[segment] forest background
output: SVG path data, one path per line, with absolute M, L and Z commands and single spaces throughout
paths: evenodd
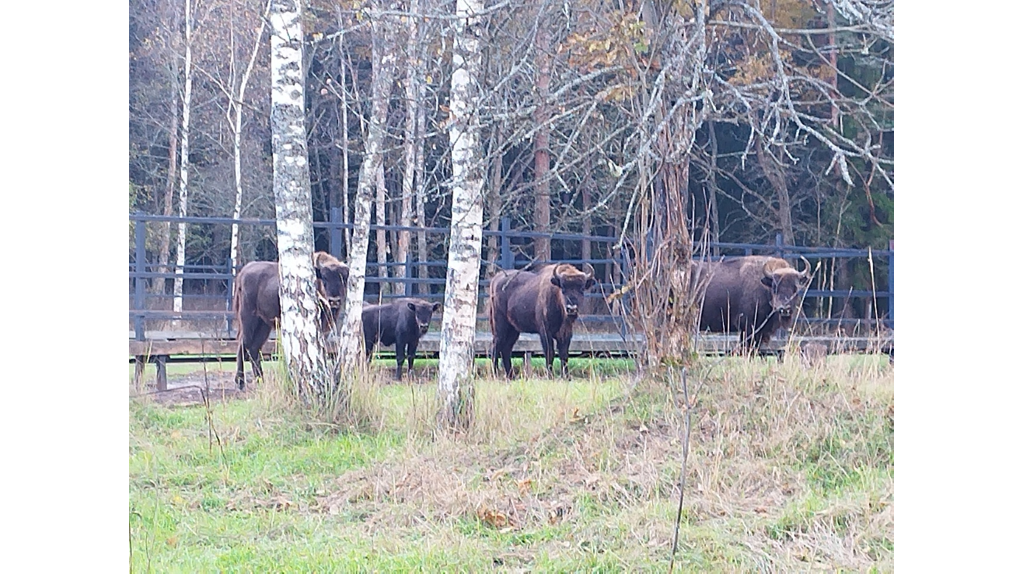
M 485 167 L 485 228 L 496 230 L 504 216 L 515 230 L 621 236 L 631 250 L 655 229 L 662 239 L 681 229 L 696 241 L 775 243 L 777 235 L 788 245 L 889 248 L 894 228 L 894 131 L 893 2 L 774 0 L 762 2 L 498 2 L 486 9 L 479 108 Z M 246 0 L 142 0 L 129 2 L 129 210 L 154 214 L 274 219 L 266 3 Z M 373 103 L 373 67 L 390 72 L 378 109 L 386 109 L 386 135 L 374 185 L 373 223 L 412 227 L 449 227 L 451 214 L 451 162 L 447 128 L 453 22 L 450 4 L 429 0 L 366 3 L 311 1 L 305 10 L 306 119 L 314 220 L 326 221 L 334 207 L 350 222 Z M 277 259 L 273 227 L 147 225 L 147 259 L 165 265 L 242 263 L 256 259 Z M 447 243 L 412 231 L 371 233 L 370 260 L 397 263 L 446 259 Z M 537 260 L 618 257 L 610 243 L 606 253 L 593 252 L 585 242 L 578 253 L 540 238 L 519 248 L 521 257 Z M 868 263 L 839 261 L 826 271 L 832 289 L 872 288 Z M 497 251 L 494 237 L 483 246 L 492 273 Z M 377 267 L 381 275 L 404 276 L 405 266 Z M 837 312 L 867 317 L 871 310 L 846 307 Z M 327 233 L 317 233 L 316 248 L 327 249 Z M 875 283 L 886 284 L 886 269 L 878 268 Z M 389 48 L 374 55 L 374 40 Z M 443 269 L 419 269 L 443 278 Z

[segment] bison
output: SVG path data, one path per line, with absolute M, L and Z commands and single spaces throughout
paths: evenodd
M 805 269 L 799 272 L 782 259 L 768 256 L 747 256 L 720 261 L 697 263 L 693 265 L 695 284 L 703 285 L 704 298 L 699 321 L 699 329 L 722 333 L 739 332 L 742 348 L 745 352 L 756 351 L 763 345 L 768 343 L 777 329 L 792 327 L 794 307 L 800 295 L 810 283 L 810 264 L 804 259 Z
M 376 305 L 363 305 L 362 316 L 364 342 L 368 360 L 372 357 L 373 349 L 378 342 L 384 346 L 396 345 L 396 377 L 399 381 L 402 377 L 402 366 L 404 359 L 408 356 L 408 371 L 412 372 L 416 350 L 421 336 L 427 332 L 433 313 L 441 309 L 441 303 L 431 303 L 422 299 L 412 298 L 401 298 L 388 303 Z
M 494 371 L 497 372 L 500 357 L 506 376 L 511 376 L 511 352 L 521 333 L 538 333 L 544 352 L 547 371 L 551 375 L 556 344 L 560 360 L 562 376 L 567 376 L 568 351 L 572 336 L 573 325 L 578 316 L 578 309 L 586 291 L 594 285 L 595 281 L 591 273 L 586 273 L 569 264 L 546 264 L 531 270 L 504 270 L 495 275 L 489 286 L 489 319 L 493 340 L 491 351 Z
M 280 285 L 278 262 L 254 261 L 243 266 L 236 276 L 234 286 L 234 304 L 238 333 L 237 367 L 235 380 L 239 389 L 244 389 L 244 359 L 251 360 L 254 378 L 262 376 L 261 359 L 261 348 L 280 319 L 281 313 L 279 293 Z M 318 321 L 321 332 L 326 333 L 332 329 L 341 311 L 344 300 L 349 272 L 349 267 L 326 252 L 315 252 L 313 258 L 320 312 Z

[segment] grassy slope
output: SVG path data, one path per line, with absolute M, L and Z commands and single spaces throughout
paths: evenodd
M 359 432 L 314 422 L 283 400 L 272 381 L 249 399 L 212 404 L 209 415 L 204 407 L 168 408 L 133 400 L 130 410 L 130 525 L 133 567 L 139 571 L 258 571 L 399 570 L 666 571 L 677 502 L 683 420 L 679 392 L 665 382 L 593 375 L 572 380 L 480 381 L 477 385 L 477 420 L 473 431 L 455 441 L 431 439 L 434 390 L 428 385 L 384 385 L 362 390 L 359 399 L 368 422 Z M 832 356 L 827 365 L 807 370 L 797 362 L 707 360 L 690 371 L 690 392 L 696 394 L 678 563 L 685 571 L 893 569 L 893 375 L 886 359 Z

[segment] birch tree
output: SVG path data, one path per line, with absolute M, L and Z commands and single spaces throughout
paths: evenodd
M 233 138 L 232 142 L 235 190 L 235 198 L 232 216 L 236 220 L 241 218 L 243 192 L 241 167 L 242 157 L 241 145 L 242 121 L 246 89 L 256 60 L 266 23 L 266 16 L 270 9 L 268 2 L 255 37 L 247 65 L 241 77 L 238 81 L 237 90 L 233 89 L 228 92 L 229 102 L 228 113 L 232 115 L 231 128 Z M 239 225 L 234 223 L 231 230 L 230 260 L 234 266 L 238 267 Z M 234 20 L 232 20 L 232 37 L 231 62 L 234 63 Z M 234 82 L 234 72 L 231 77 Z
M 456 0 L 455 38 L 453 46 L 449 134 L 452 169 L 452 212 L 450 242 L 439 355 L 439 376 L 438 391 L 441 403 L 438 421 L 441 430 L 450 431 L 467 427 L 472 420 L 473 394 L 472 385 L 484 199 L 483 194 L 484 173 L 480 143 L 480 122 L 475 112 L 480 106 L 479 76 L 481 68 L 480 44 L 483 28 L 479 14 L 484 9 L 482 0 Z
M 311 193 L 307 155 L 304 104 L 304 76 L 302 66 L 302 13 L 301 0 L 272 0 L 270 11 L 271 37 L 271 115 L 273 154 L 273 184 L 277 215 L 277 232 L 279 259 L 281 315 L 279 334 L 287 368 L 298 395 L 306 397 L 310 389 L 319 400 L 326 396 L 332 382 L 318 328 L 318 304 L 312 260 L 313 246 Z
M 416 128 L 420 104 L 418 82 L 418 69 L 421 57 L 419 49 L 420 44 L 419 31 L 419 0 L 410 0 L 409 7 L 406 72 L 404 86 L 405 90 L 406 112 L 404 130 L 404 160 L 400 208 L 399 225 L 406 228 L 412 225 L 413 199 L 415 187 L 418 134 Z M 394 278 L 405 278 L 406 263 L 409 256 L 410 232 L 404 229 L 399 231 L 395 259 L 396 265 Z M 407 296 L 412 296 L 411 283 L 401 282 L 401 292 Z
M 379 294 L 382 296 L 389 293 L 387 258 L 388 247 L 387 232 L 384 227 L 387 223 L 387 189 L 385 179 L 383 160 L 378 166 L 375 174 L 376 192 L 374 209 L 375 215 L 375 222 L 378 227 L 376 234 L 377 268 L 379 280 Z M 389 98 L 385 97 L 385 102 Z
M 192 37 L 193 33 L 192 0 L 185 0 L 184 4 L 185 12 L 185 20 L 184 87 L 182 100 L 181 143 L 179 187 L 179 216 L 187 217 L 189 161 L 189 144 L 192 88 L 194 70 L 192 64 Z M 179 314 L 182 310 L 183 278 L 185 259 L 186 237 L 186 222 L 178 222 L 177 237 L 176 264 L 176 273 L 173 285 L 173 311 Z
M 361 318 L 365 284 L 372 204 L 374 199 L 375 179 L 383 160 L 383 144 L 386 133 L 388 105 L 394 74 L 395 55 L 385 41 L 384 28 L 390 24 L 380 12 L 395 10 L 393 4 L 382 10 L 380 4 L 374 4 L 370 11 L 371 33 L 371 44 L 373 63 L 371 85 L 371 111 L 353 208 L 353 228 L 348 262 L 350 270 L 347 288 L 346 312 L 341 331 L 339 358 L 343 374 L 365 366 Z

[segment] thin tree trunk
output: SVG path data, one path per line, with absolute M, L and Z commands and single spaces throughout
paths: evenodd
M 418 90 L 416 69 L 419 56 L 419 19 L 416 15 L 419 11 L 419 0 L 410 0 L 409 7 L 411 14 L 408 23 L 408 32 L 405 86 L 406 111 L 404 133 L 404 166 L 400 206 L 399 226 L 408 227 L 412 225 L 413 198 L 415 189 L 414 183 L 416 168 L 416 122 L 419 112 L 420 102 L 417 98 Z M 394 261 L 399 264 L 394 271 L 394 278 L 405 278 L 406 265 L 409 256 L 410 234 L 409 230 L 400 230 L 398 234 L 397 248 Z M 412 295 L 411 284 L 403 282 L 400 286 L 401 293 L 407 296 Z
M 456 0 L 455 36 L 452 61 L 450 138 L 452 163 L 452 224 L 440 345 L 438 390 L 441 406 L 438 416 L 439 429 L 448 432 L 468 427 L 472 419 L 473 399 L 474 394 L 472 385 L 483 211 L 483 187 L 484 173 L 480 142 L 479 118 L 473 114 L 479 107 L 478 80 L 481 68 L 479 17 L 474 16 L 483 10 L 483 0 Z
M 496 125 L 493 132 L 491 149 L 489 155 L 491 166 L 491 181 L 488 192 L 488 210 L 489 222 L 488 229 L 493 232 L 500 230 L 501 210 L 502 202 L 501 197 L 503 164 L 502 157 L 502 150 L 504 139 L 503 126 Z M 486 273 L 488 277 L 492 277 L 498 269 L 497 261 L 499 256 L 499 249 L 498 236 L 491 234 L 487 240 L 488 262 Z
M 585 172 L 581 191 L 583 211 L 582 229 L 581 230 L 583 235 L 589 237 L 592 233 L 592 216 L 590 212 L 592 201 L 591 197 L 593 190 L 594 182 L 593 182 L 590 157 L 588 155 L 587 164 L 587 168 Z M 581 246 L 581 258 L 586 261 L 592 259 L 592 242 L 588 239 L 583 239 Z M 595 299 L 585 297 L 581 304 L 580 312 L 586 315 L 593 313 L 592 304 Z M 591 262 L 587 261 L 584 266 L 590 265 L 593 269 Z
M 192 30 L 193 24 L 191 8 L 191 0 L 185 0 L 185 20 L 184 93 L 182 102 L 181 149 L 179 188 L 179 216 L 187 217 L 189 161 L 189 138 L 193 71 L 191 49 Z M 177 313 L 182 312 L 183 286 L 183 276 L 185 261 L 186 233 L 186 224 L 182 220 L 177 227 L 176 274 L 173 287 L 173 310 Z
M 711 149 L 711 167 L 709 178 L 711 189 L 708 197 L 709 207 L 709 211 L 708 216 L 710 232 L 710 241 L 716 245 L 711 251 L 711 255 L 717 257 L 720 253 L 720 249 L 717 245 L 720 241 L 720 234 L 719 213 L 717 199 L 719 192 L 719 187 L 717 181 L 718 163 L 718 146 L 715 123 L 712 120 L 709 124 L 708 131 Z
M 302 66 L 301 0 L 272 0 L 270 15 L 271 33 L 271 123 L 274 161 L 273 182 L 277 220 L 280 284 L 281 321 L 279 335 L 287 368 L 298 395 L 306 397 L 309 389 L 320 402 L 333 387 L 333 377 L 328 367 L 318 326 L 318 304 L 312 260 L 313 246 L 311 191 L 306 140 L 304 101 L 304 76 Z
M 542 10 L 538 15 L 538 28 L 535 40 L 535 51 L 534 55 L 537 72 L 536 80 L 537 86 L 538 102 L 534 112 L 534 122 L 537 127 L 534 143 L 535 230 L 542 233 L 550 233 L 550 183 L 548 176 L 550 165 L 550 151 L 549 147 L 550 133 L 549 123 L 551 113 L 548 101 L 551 69 L 550 36 L 546 18 Z M 534 256 L 536 260 L 547 261 L 551 260 L 551 248 L 550 239 L 546 237 L 539 237 L 534 240 Z
M 250 76 L 255 64 L 260 44 L 267 20 L 265 16 L 269 12 L 270 6 L 268 1 L 263 18 L 260 18 L 260 25 L 247 66 L 238 85 L 237 99 L 232 99 L 231 104 L 234 109 L 234 117 L 232 126 L 233 136 L 233 156 L 234 164 L 235 196 L 234 207 L 232 217 L 236 220 L 241 219 L 242 203 L 241 146 L 242 116 L 244 107 L 245 93 Z M 238 223 L 232 223 L 231 231 L 230 259 L 234 268 L 232 272 L 240 267 L 238 248 L 239 244 L 239 227 Z M 232 48 L 232 59 L 235 52 Z
M 392 86 L 395 56 L 384 36 L 386 28 L 392 24 L 377 13 L 380 4 L 374 4 L 371 13 L 371 27 L 373 68 L 371 84 L 371 113 L 354 204 L 353 229 L 349 259 L 350 272 L 347 287 L 346 312 L 341 334 L 339 354 L 342 373 L 350 373 L 365 365 L 361 320 L 369 242 L 369 231 L 374 193 L 375 176 L 382 165 L 383 157 L 382 149 L 387 122 L 388 102 Z
M 174 112 L 174 122 L 169 131 L 167 180 L 163 196 L 163 215 L 168 216 L 173 215 L 174 194 L 176 179 L 175 175 L 177 168 L 178 136 L 180 109 L 175 101 L 172 105 Z M 171 223 L 167 220 L 159 225 L 159 238 L 158 273 L 168 273 L 169 269 L 168 265 L 170 256 Z M 154 280 L 152 284 L 152 291 L 161 295 L 165 293 L 166 285 L 166 278 L 161 277 Z
M 416 163 L 414 179 L 416 203 L 416 218 L 418 226 L 424 229 L 427 225 L 426 218 L 425 148 L 426 124 L 426 98 L 427 94 L 425 49 L 421 44 L 418 48 L 419 57 L 416 63 L 415 72 L 417 88 L 416 98 L 418 102 L 415 128 L 417 140 L 415 145 Z M 424 264 L 428 259 L 428 251 L 425 231 L 418 231 L 417 240 L 418 259 L 421 264 L 418 270 L 418 278 L 425 279 L 429 277 L 429 267 Z M 430 287 L 426 284 L 421 284 L 416 292 L 421 295 L 429 293 Z M 421 9 L 426 10 L 432 8 L 432 0 L 422 0 Z M 425 29 L 420 33 L 425 36 Z M 422 26 L 427 26 L 425 21 Z
M 758 143 L 755 147 L 758 160 L 766 177 L 774 189 L 778 203 L 778 208 L 776 212 L 779 228 L 783 236 L 783 242 L 787 245 L 795 245 L 795 240 L 792 217 L 791 197 L 786 180 L 786 175 L 784 170 L 776 161 L 774 157 L 767 149 L 768 143 L 763 136 L 758 136 Z
M 380 288 L 379 292 L 381 296 L 390 293 L 390 286 L 388 282 L 387 253 L 388 249 L 387 232 L 383 228 L 387 223 L 386 212 L 387 193 L 383 165 L 383 161 L 377 168 L 375 180 L 376 184 L 376 196 L 375 209 L 377 230 L 376 234 L 377 268 L 380 281 Z
M 349 154 L 348 97 L 346 63 L 344 43 L 344 35 L 345 24 L 342 12 L 342 8 L 339 3 L 336 7 L 337 24 L 340 31 L 337 38 L 337 43 L 339 66 L 339 72 L 338 77 L 340 81 L 338 88 L 340 92 L 340 124 L 338 128 L 342 138 L 341 152 L 342 156 L 342 162 L 340 187 L 342 216 L 344 222 L 351 222 L 351 216 L 349 202 Z M 351 235 L 351 229 L 345 228 L 342 232 L 345 253 L 347 257 L 350 253 Z

